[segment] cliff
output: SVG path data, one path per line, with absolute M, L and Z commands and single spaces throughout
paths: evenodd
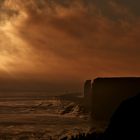
M 98 78 L 93 81 L 92 86 L 92 110 L 93 118 L 99 120 L 103 120 L 108 121 L 112 115 L 113 113 L 122 101 L 133 96 L 134 96 L 140 92 L 140 79 L 138 76 L 137 78 L 133 77 L 116 77 L 114 78 Z

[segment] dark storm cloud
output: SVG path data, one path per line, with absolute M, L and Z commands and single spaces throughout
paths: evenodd
M 140 16 L 140 7 L 139 9 L 140 1 L 138 0 L 133 1 L 131 0 L 116 0 L 116 1 L 124 6 L 130 8 L 128 9 L 132 9 L 131 10 L 135 15 Z
M 37 43 L 40 49 L 40 47 L 53 49 L 53 47 L 48 45 L 49 46 L 45 47 L 46 46 L 48 41 L 43 39 L 45 35 L 47 37 L 48 33 L 51 28 L 55 31 L 60 35 L 61 33 L 64 37 L 68 37 L 69 39 L 73 38 L 72 42 L 73 41 L 76 40 L 76 41 L 81 39 L 87 43 L 86 47 L 98 48 L 101 46 L 97 45 L 98 46 L 94 45 L 93 41 L 97 42 L 99 38 L 95 37 L 100 33 L 104 32 L 105 36 L 108 35 L 107 38 L 102 38 L 105 39 L 109 39 L 111 42 L 111 38 L 119 38 L 123 37 L 133 30 L 135 30 L 135 26 L 138 27 L 138 25 L 132 22 L 131 24 L 130 19 L 132 18 L 128 16 L 130 11 L 124 10 L 126 12 L 122 13 L 118 13 L 128 18 L 124 19 L 120 18 L 117 22 L 105 16 L 103 11 L 103 7 L 106 7 L 104 3 L 108 4 L 108 6 L 110 10 L 111 11 L 107 13 L 112 13 L 111 10 L 121 12 L 123 12 L 122 8 L 126 9 L 120 6 L 120 7 L 115 3 L 111 3 L 109 4 L 105 2 L 107 1 L 101 1 L 100 4 L 104 5 L 99 8 L 99 7 L 95 6 L 95 4 L 93 4 L 93 8 L 91 5 L 92 10 L 88 11 L 87 9 L 87 5 L 83 5 L 83 0 L 78 6 L 69 1 L 65 1 L 65 2 L 61 1 L 52 1 L 56 3 L 51 7 L 56 7 L 53 9 L 55 10 L 50 13 L 47 13 L 44 9 L 42 14 L 35 13 L 37 14 L 31 12 L 33 11 L 28 11 L 30 14 L 29 18 L 26 22 L 25 28 L 26 26 L 26 28 L 30 27 L 29 32 L 25 38 L 31 39 L 32 44 L 33 43 Z M 57 45 L 53 45 L 54 47 L 54 51 L 59 52 L 59 50 L 63 52 L 60 48 L 58 44 Z M 114 47 L 112 47 L 113 43 L 111 46 L 106 46 L 102 49 L 106 49 L 109 48 L 113 50 L 114 50 L 115 45 L 114 43 Z M 32 36 L 32 29 L 38 33 L 33 36 Z M 69 7 L 64 9 L 65 5 L 64 3 L 68 3 L 66 4 L 70 6 Z M 59 3 L 62 7 L 55 5 Z M 68 49 L 68 47 L 66 47 L 62 49 Z M 93 11 L 94 15 L 90 13 Z M 39 45 L 38 43 L 42 43 L 42 45 Z M 21 31 L 25 29 L 21 28 Z M 101 33 L 100 37 L 101 39 L 102 35 Z M 118 9 L 113 9 L 113 8 L 117 8 Z M 139 18 L 137 21 L 139 22 Z

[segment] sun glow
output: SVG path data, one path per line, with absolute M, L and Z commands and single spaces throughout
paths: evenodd
M 3 71 L 4 71 L 10 74 L 10 69 L 9 64 L 13 61 L 6 56 L 0 55 L 0 70 Z
M 8 20 L 5 24 L 0 26 L 0 70 L 4 71 L 10 74 L 13 70 L 17 70 L 19 68 L 16 68 L 16 64 L 22 63 L 23 61 L 25 62 L 27 58 L 28 54 L 30 51 L 30 49 L 26 47 L 27 45 L 18 35 L 18 33 L 16 29 L 16 26 L 9 21 Z

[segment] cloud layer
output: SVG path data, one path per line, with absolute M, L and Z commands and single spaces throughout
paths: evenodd
M 140 12 L 137 6 L 140 1 L 131 2 L 133 1 L 121 1 L 111 0 L 107 1 L 103 0 L 98 1 L 82 0 L 40 0 L 4 0 L 0 2 L 1 20 L 0 33 L 1 31 L 0 40 L 0 58 L 4 59 L 0 63 L 0 71 L 4 74 L 4 78 L 7 75 L 13 77 L 22 81 L 26 81 L 34 79 L 48 83 L 53 83 L 58 86 L 67 87 L 70 89 L 76 85 L 78 90 L 81 85 L 80 84 L 84 79 L 93 78 L 99 76 L 139 76 L 140 67 L 139 62 L 140 58 L 139 54 L 140 50 L 139 33 L 140 35 L 140 21 L 139 14 Z M 1 77 L 3 77 L 1 73 Z

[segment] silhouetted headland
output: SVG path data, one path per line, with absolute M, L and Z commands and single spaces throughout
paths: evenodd
M 74 136 L 71 137 L 70 140 L 125 140 L 129 139 L 134 140 L 139 140 L 140 138 L 140 101 L 140 94 L 137 95 L 126 100 L 122 102 L 118 108 L 113 114 L 110 120 L 110 122 L 105 132 L 101 133 L 97 133 L 95 132 L 87 134 L 81 134 Z M 65 138 L 61 140 L 68 140 L 68 138 L 66 136 Z
M 102 121 L 100 120 L 109 121 L 113 113 L 117 108 L 122 101 L 133 96 L 137 95 L 140 91 L 140 78 L 138 77 L 113 77 L 111 78 L 98 78 L 92 81 L 91 80 L 87 80 L 85 83 L 84 89 L 85 103 L 86 103 L 91 106 L 90 108 L 92 112 L 92 117 L 97 120 Z

